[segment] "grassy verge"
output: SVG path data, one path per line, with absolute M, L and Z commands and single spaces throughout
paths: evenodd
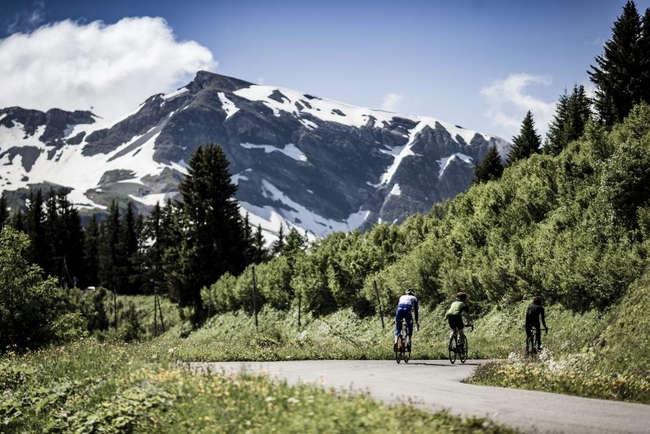
M 646 272 L 642 278 L 632 286 L 621 303 L 594 323 L 584 322 L 588 315 L 569 317 L 570 322 L 561 317 L 556 321 L 560 329 L 573 330 L 577 338 L 565 341 L 564 345 L 555 346 L 550 343 L 539 359 L 532 362 L 515 352 L 505 361 L 483 365 L 475 373 L 470 383 L 549 391 L 598 398 L 631 401 L 650 404 L 650 339 L 648 331 L 650 327 L 650 273 Z M 551 320 L 550 328 L 555 323 Z
M 258 376 L 230 376 L 215 374 L 196 374 L 173 367 L 169 362 L 174 356 L 159 357 L 147 344 L 118 345 L 85 340 L 66 347 L 54 348 L 21 356 L 9 355 L 1 360 L 0 381 L 0 431 L 13 432 L 106 432 L 121 433 L 268 432 L 296 433 L 311 432 L 406 432 L 410 431 L 429 432 L 505 433 L 513 431 L 477 418 L 460 419 L 445 412 L 430 413 L 404 404 L 386 407 L 362 393 L 340 393 L 306 385 L 291 387 L 285 383 Z

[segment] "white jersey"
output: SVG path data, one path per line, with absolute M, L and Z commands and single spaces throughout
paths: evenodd
M 398 307 L 400 309 L 406 309 L 410 310 L 415 307 L 417 307 L 418 301 L 418 300 L 415 296 L 411 295 L 403 295 L 399 298 Z

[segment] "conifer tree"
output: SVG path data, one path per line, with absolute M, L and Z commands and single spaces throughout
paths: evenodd
M 125 214 L 120 225 L 119 236 L 119 246 L 120 248 L 118 273 L 120 277 L 122 290 L 123 293 L 134 294 L 138 292 L 138 287 L 140 284 L 138 277 L 135 272 L 134 262 L 138 249 L 138 236 L 136 230 L 136 218 L 133 208 L 132 203 L 128 202 Z
M 49 262 L 45 259 L 52 255 L 49 251 L 44 228 L 45 218 L 43 206 L 44 202 L 41 188 L 34 190 L 30 190 L 27 206 L 23 221 L 25 231 L 29 237 L 30 243 L 26 253 L 26 257 L 29 262 L 37 264 L 42 267 L 42 264 Z
M 98 275 L 99 271 L 99 227 L 97 223 L 97 215 L 94 213 L 85 228 L 84 247 L 84 278 L 81 283 L 81 287 L 91 286 L 95 286 L 99 285 Z
M 178 286 L 179 302 L 183 305 L 194 305 L 197 312 L 202 310 L 201 289 L 214 283 L 226 272 L 237 276 L 248 264 L 246 255 L 247 243 L 244 225 L 235 196 L 238 187 L 232 183 L 228 160 L 220 146 L 211 144 L 197 149 L 190 159 L 187 175 L 179 185 L 183 201 L 182 207 L 187 223 L 178 253 L 184 276 L 175 275 Z
M 9 212 L 7 200 L 5 194 L 4 190 L 0 196 L 0 231 L 1 231 L 3 227 L 9 223 L 10 214 Z
M 25 229 L 25 216 L 21 209 L 17 208 L 15 212 L 12 215 L 10 221 L 10 226 L 11 226 L 17 231 L 22 232 L 26 232 Z
M 64 267 L 61 271 L 67 275 L 63 276 L 67 285 L 75 286 L 84 275 L 84 260 L 83 256 L 84 240 L 84 233 L 79 214 L 77 210 L 67 198 L 68 193 L 61 188 L 56 194 L 57 210 L 56 225 L 52 226 L 56 234 L 53 238 L 55 241 L 54 249 L 56 257 L 62 258 Z
M 639 42 L 639 49 L 641 53 L 641 101 L 648 103 L 650 103 L 650 8 L 646 8 L 645 14 L 642 19 L 642 31 L 641 38 Z
M 532 113 L 528 111 L 524 119 L 518 136 L 513 137 L 513 146 L 510 151 L 507 164 L 511 165 L 519 160 L 529 158 L 532 154 L 540 152 L 541 140 L 535 129 Z
M 282 222 L 281 224 L 278 233 L 278 238 L 272 243 L 271 250 L 271 254 L 272 256 L 276 256 L 280 254 L 282 250 L 285 243 L 284 234 L 284 228 Z
M 587 123 L 591 117 L 591 113 L 590 106 L 591 102 L 587 96 L 583 85 L 575 85 L 570 96 L 565 92 L 559 99 L 554 117 L 550 123 L 543 152 L 552 155 L 557 155 L 571 142 L 581 137 L 584 133 Z
M 487 153 L 479 163 L 475 165 L 474 174 L 472 184 L 478 184 L 501 178 L 504 168 L 499 153 L 494 145 L 489 148 Z
M 269 252 L 265 245 L 265 241 L 262 230 L 261 225 L 258 224 L 257 229 L 254 235 L 253 244 L 253 263 L 258 264 L 268 261 L 269 257 Z
M 605 43 L 603 55 L 595 57 L 596 65 L 591 65 L 591 69 L 588 73 L 592 82 L 596 85 L 595 93 L 594 106 L 601 122 L 608 126 L 621 122 L 627 116 L 634 105 L 641 101 L 646 90 L 650 83 L 645 82 L 643 67 L 650 53 L 646 51 L 648 47 L 644 47 L 646 38 L 642 33 L 642 23 L 634 1 L 628 0 L 612 29 L 612 38 Z
M 121 250 L 119 245 L 120 221 L 119 207 L 115 201 L 111 201 L 108 214 L 102 221 L 100 227 L 99 262 L 99 276 L 100 284 L 115 293 L 123 289 L 121 279 L 119 275 L 119 270 Z

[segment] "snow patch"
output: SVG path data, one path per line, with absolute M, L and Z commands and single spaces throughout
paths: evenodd
M 239 185 L 239 181 L 241 180 L 245 180 L 245 181 L 249 180 L 249 178 L 245 176 L 240 173 L 241 174 L 236 174 L 231 176 L 231 182 L 236 185 Z
M 401 190 L 399 184 L 394 184 L 389 194 L 390 195 L 400 196 L 401 194 Z
M 461 153 L 456 153 L 436 161 L 440 164 L 440 169 L 439 173 L 438 178 L 441 178 L 444 172 L 448 166 L 453 160 L 458 159 L 468 164 L 473 164 L 473 158 Z
M 219 91 L 218 96 L 219 98 L 222 103 L 222 107 L 223 109 L 226 113 L 226 117 L 224 121 L 226 120 L 239 111 L 240 109 L 236 107 L 235 103 L 230 100 L 226 97 L 225 93 Z
M 415 142 L 417 135 L 428 125 L 420 121 L 413 129 L 409 131 L 409 139 L 406 145 L 399 147 L 392 148 L 391 151 L 395 157 L 394 162 L 388 168 L 386 172 L 381 176 L 380 181 L 381 184 L 385 185 L 389 184 L 391 180 L 404 158 L 415 155 L 411 150 Z
M 292 200 L 272 184 L 266 180 L 262 180 L 262 194 L 269 199 L 282 203 L 287 208 L 280 208 L 280 215 L 288 224 L 284 226 L 297 227 L 298 220 L 301 228 L 318 237 L 322 237 L 334 231 L 339 231 L 348 232 L 360 226 L 368 215 L 370 211 L 361 211 L 351 214 L 345 221 L 338 221 L 324 218 Z M 268 221 L 272 217 L 274 212 L 271 207 L 257 207 L 250 204 L 246 204 L 242 203 L 250 213 Z
M 284 148 L 280 149 L 272 145 L 258 145 L 247 143 L 242 143 L 239 145 L 247 149 L 263 149 L 267 153 L 276 152 L 280 152 L 295 160 L 300 161 L 307 161 L 306 155 L 301 151 L 293 144 L 288 144 L 284 146 Z
M 173 99 L 188 92 L 189 92 L 189 88 L 184 87 L 180 89 L 167 95 L 162 95 L 163 100 L 168 101 Z

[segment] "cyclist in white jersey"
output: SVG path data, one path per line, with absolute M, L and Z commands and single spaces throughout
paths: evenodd
M 406 319 L 408 341 L 407 339 L 407 345 L 410 349 L 410 342 L 413 330 L 413 321 L 412 312 L 414 312 L 416 325 L 419 331 L 418 302 L 418 300 L 412 288 L 408 288 L 405 293 L 405 294 L 400 297 L 396 311 L 395 323 L 396 325 L 394 345 L 396 352 L 397 336 L 400 334 L 402 325 L 402 319 Z

